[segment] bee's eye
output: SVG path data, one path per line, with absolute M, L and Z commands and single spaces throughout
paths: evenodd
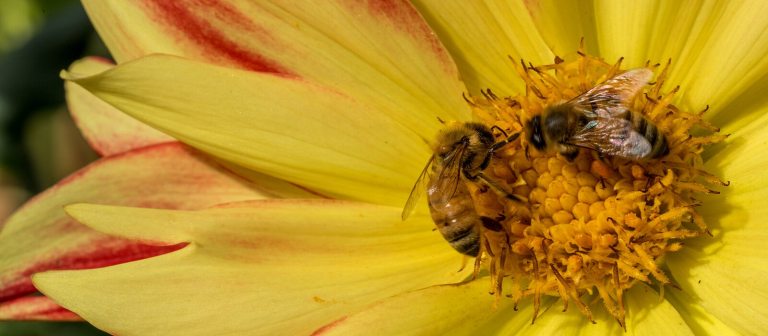
M 529 140 L 533 146 L 540 150 L 541 150 L 546 147 L 541 128 L 541 116 L 535 116 L 530 120 L 529 125 Z

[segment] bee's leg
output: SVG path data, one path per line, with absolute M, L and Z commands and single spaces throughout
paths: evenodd
M 526 144 L 525 146 L 525 150 L 524 151 L 526 160 L 530 160 L 529 150 L 529 146 Z
M 518 132 L 506 138 L 506 139 L 493 144 L 489 150 L 488 154 L 489 156 L 491 155 L 497 150 L 509 143 L 515 140 L 520 136 L 520 132 Z M 506 137 L 506 132 L 501 131 L 505 134 Z M 500 131 L 501 129 L 497 127 Z
M 500 127 L 496 125 L 493 125 L 490 129 L 492 130 L 490 131 L 497 130 L 501 133 L 506 137 L 509 137 L 509 135 Z
M 595 151 L 595 152 L 598 158 L 598 160 L 603 161 L 601 162 L 606 162 L 605 156 L 603 155 L 602 151 L 599 150 Z
M 482 256 L 481 254 L 476 257 L 475 256 L 473 271 L 472 276 L 472 280 L 478 279 L 479 275 L 482 262 Z
M 598 175 L 599 175 L 599 180 L 603 188 L 606 188 L 605 180 L 610 178 L 614 176 L 614 173 L 612 169 L 604 159 L 606 159 L 602 155 L 598 153 L 596 158 L 591 164 L 590 171 Z
M 560 148 L 560 154 L 570 162 L 572 162 L 579 154 L 579 147 L 567 145 L 562 145 Z
M 508 192 L 497 183 L 486 176 L 481 172 L 474 176 L 468 176 L 470 180 L 477 181 L 481 182 L 482 184 L 486 185 L 496 192 L 500 196 L 504 197 L 510 200 L 522 203 L 527 202 L 526 198 Z
M 646 172 L 645 174 L 646 180 L 646 184 L 644 189 L 643 190 L 644 192 L 648 190 L 652 185 L 656 183 L 657 179 L 661 185 L 665 187 L 661 181 L 662 176 L 661 176 Z

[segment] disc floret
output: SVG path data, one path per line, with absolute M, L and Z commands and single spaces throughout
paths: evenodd
M 532 296 L 535 306 L 534 321 L 539 310 L 540 295 L 559 296 L 566 308 L 571 301 L 592 321 L 592 313 L 584 295 L 596 295 L 608 311 L 623 327 L 625 316 L 623 293 L 637 283 L 677 286 L 662 268 L 665 254 L 680 250 L 684 239 L 710 234 L 696 208 L 702 204 L 695 198 L 698 194 L 716 194 L 712 187 L 728 185 L 703 170 L 701 156 L 704 146 L 722 141 L 726 136 L 717 133 L 718 129 L 702 119 L 703 112 L 691 113 L 672 105 L 679 88 L 663 89 L 669 63 L 665 66 L 645 64 L 657 72 L 656 78 L 630 104 L 631 109 L 640 113 L 663 132 L 669 144 L 669 154 L 657 159 L 634 161 L 618 157 L 605 157 L 595 151 L 583 149 L 574 160 L 569 160 L 556 153 L 537 151 L 522 137 L 497 154 L 487 171 L 527 202 L 517 202 L 501 199 L 481 188 L 472 189 L 480 214 L 499 219 L 503 230 L 485 230 L 482 263 L 490 269 L 493 293 L 510 297 L 517 303 L 524 297 Z M 567 62 L 558 57 L 553 64 L 538 66 L 519 62 L 518 71 L 526 86 L 526 92 L 520 96 L 501 98 L 488 89 L 480 96 L 467 99 L 479 119 L 488 125 L 495 125 L 509 133 L 524 132 L 526 121 L 541 113 L 547 106 L 565 101 L 622 72 L 621 63 L 609 64 L 600 59 L 580 53 L 575 59 Z

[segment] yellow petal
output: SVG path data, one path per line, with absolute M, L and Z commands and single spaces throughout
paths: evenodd
M 410 129 L 424 130 L 430 137 L 439 126 L 437 118 L 465 120 L 470 116 L 469 109 L 462 99 L 464 89 L 453 61 L 438 39 L 411 5 L 405 1 L 383 3 L 375 2 L 324 1 L 316 4 L 295 4 L 289 1 L 254 1 L 204 2 L 189 0 L 172 1 L 158 0 L 134 1 L 110 0 L 86 0 L 84 4 L 96 28 L 120 64 L 153 53 L 171 54 L 230 67 L 286 74 L 301 77 L 367 101 L 378 108 L 389 111 Z
M 670 83 L 682 85 L 681 96 L 685 104 L 699 110 L 708 104 L 713 108 L 707 115 L 721 125 L 732 120 L 753 113 L 751 110 L 729 108 L 729 104 L 758 83 L 763 87 L 755 96 L 761 98 L 765 98 L 766 76 L 768 72 L 768 60 L 764 56 L 768 51 L 768 17 L 764 14 L 768 9 L 768 3 L 761 1 L 729 1 L 725 2 L 706 2 L 702 4 L 689 6 L 681 3 L 680 13 L 685 13 L 692 9 L 700 8 L 695 20 L 690 19 L 691 13 L 683 15 L 685 24 L 690 26 L 690 31 L 679 32 L 675 41 L 670 41 L 670 45 L 676 44 L 684 46 L 678 59 L 673 59 L 675 70 L 671 75 Z M 681 18 L 678 13 L 669 13 L 666 19 L 676 25 Z M 659 36 L 667 33 L 661 30 Z M 667 4 L 680 2 L 662 2 Z
M 80 170 L 29 201 L 7 220 L 0 235 L 0 300 L 20 297 L 34 292 L 30 278 L 32 273 L 53 269 L 65 269 L 95 267 L 133 260 L 168 251 L 167 247 L 156 249 L 101 234 L 76 223 L 64 213 L 62 206 L 76 202 L 91 202 L 165 208 L 191 209 L 204 208 L 220 203 L 269 197 L 268 193 L 262 191 L 260 187 L 232 175 L 210 159 L 178 143 L 170 143 L 144 148 L 119 155 L 104 158 Z
M 35 285 L 46 294 L 100 328 L 119 335 L 306 334 L 342 316 L 388 296 L 438 283 L 454 282 L 466 276 L 468 270 L 457 273 L 462 258 L 449 247 L 424 217 L 402 224 L 398 216 L 401 209 L 337 201 L 269 200 L 198 211 L 174 211 L 89 205 L 69 206 L 68 212 L 84 223 L 104 232 L 163 242 L 191 241 L 190 245 L 183 250 L 150 259 L 101 269 L 43 273 L 35 276 Z
M 489 294 L 489 279 L 485 277 L 468 283 L 452 285 L 440 285 L 398 295 L 373 304 L 358 312 L 340 318 L 316 330 L 314 335 L 359 335 L 371 330 L 371 326 L 375 326 L 377 335 L 463 335 L 508 334 L 500 331 L 502 327 L 513 331 L 529 323 L 533 312 L 530 300 L 526 300 L 519 311 L 514 311 L 512 301 L 508 299 L 502 299 L 500 307 L 494 308 L 494 296 Z
M 651 43 L 653 28 L 656 18 L 655 14 L 660 3 L 655 1 L 642 1 L 622 3 L 611 1 L 596 1 L 594 4 L 596 29 L 600 53 L 608 62 L 615 62 L 621 57 L 625 57 L 624 64 L 630 67 L 641 66 L 648 56 L 648 48 Z
M 441 335 L 445 334 L 458 335 L 625 335 L 652 335 L 656 334 L 691 335 L 691 331 L 669 303 L 659 299 L 658 294 L 643 286 L 637 286 L 626 294 L 628 314 L 627 318 L 628 328 L 626 333 L 612 317 L 599 305 L 591 305 L 597 322 L 593 324 L 573 306 L 563 313 L 561 302 L 555 302 L 554 298 L 546 297 L 542 298 L 542 312 L 532 325 L 533 307 L 530 299 L 521 301 L 518 312 L 513 309 L 512 300 L 504 297 L 499 301 L 499 306 L 494 309 L 494 297 L 488 293 L 489 279 L 482 278 L 465 284 L 436 286 L 387 298 L 351 315 L 344 316 L 314 332 L 319 335 L 351 335 L 363 333 L 375 324 L 378 333 L 389 335 Z
M 726 325 L 697 303 L 699 302 L 682 290 L 670 290 L 665 293 L 665 299 L 671 303 L 679 313 L 686 323 L 696 335 L 737 336 L 741 334 Z
M 698 111 L 708 105 L 712 107 L 707 116 L 714 119 L 718 125 L 723 125 L 737 118 L 751 114 L 752 110 L 727 106 L 755 85 L 760 85 L 763 90 L 754 90 L 757 97 L 762 98 L 768 83 L 765 79 L 768 69 L 768 61 L 763 57 L 768 51 L 768 17 L 762 14 L 768 11 L 768 4 L 761 1 L 721 2 L 643 1 L 626 3 L 611 1 L 597 1 L 595 5 L 596 25 L 601 55 L 610 61 L 626 56 L 625 64 L 631 67 L 640 66 L 647 60 L 662 63 L 672 60 L 668 83 L 670 88 L 676 85 L 681 85 L 679 105 Z
M 405 105 L 397 112 L 378 110 L 354 97 L 296 78 L 224 68 L 170 56 L 154 55 L 121 65 L 110 71 L 95 76 L 73 80 L 97 96 L 138 119 L 182 141 L 225 160 L 337 197 L 401 206 L 420 171 L 430 154 L 423 138 L 396 121 L 394 116 L 415 113 Z
M 545 64 L 553 61 L 554 56 L 539 33 L 522 1 L 454 1 L 420 0 L 413 2 L 446 45 L 456 61 L 464 81 L 472 94 L 479 94 L 480 89 L 490 88 L 500 96 L 507 96 L 522 92 L 523 83 L 516 74 L 513 62 L 519 62 L 521 58 L 534 64 Z
M 88 142 L 95 151 L 103 156 L 111 155 L 146 146 L 176 140 L 162 133 L 144 124 L 121 112 L 110 105 L 102 101 L 81 87 L 71 82 L 66 82 L 65 85 L 68 108 L 75 122 Z M 104 59 L 89 57 L 73 63 L 68 71 L 79 77 L 84 77 L 96 74 L 110 69 L 114 66 Z
M 596 323 L 591 323 L 571 302 L 567 311 L 563 312 L 563 308 L 562 301 L 558 301 L 551 304 L 547 309 L 543 309 L 543 311 L 533 324 L 529 323 L 520 327 L 517 331 L 517 335 L 532 335 L 530 336 L 542 335 L 618 335 L 623 333 L 623 331 L 615 320 L 613 320 L 599 305 L 591 305 L 591 309 L 596 320 Z M 516 330 L 505 330 L 509 335 Z
M 627 333 L 631 335 L 693 335 L 694 333 L 681 316 L 679 312 L 667 301 L 660 298 L 659 294 L 655 291 L 643 284 L 637 284 L 625 294 L 625 300 L 627 303 Z
M 760 119 L 736 130 L 726 142 L 707 162 L 707 168 L 732 182 L 728 188 L 720 188 L 723 194 L 705 199 L 700 211 L 711 228 L 714 238 L 704 237 L 686 242 L 686 248 L 668 258 L 669 268 L 685 292 L 690 294 L 701 307 L 731 328 L 745 334 L 757 333 L 768 329 L 768 288 L 762 284 L 768 276 L 768 269 L 764 267 L 768 254 L 765 243 L 768 239 L 768 225 L 765 219 L 768 215 L 765 201 L 768 197 L 768 176 L 764 173 L 768 163 L 768 156 L 762 155 L 768 148 L 768 133 L 764 130 L 768 121 L 768 115 L 762 110 Z
M 526 1 L 527 8 L 545 40 L 556 55 L 565 56 L 573 54 L 578 49 L 580 38 L 584 39 L 586 49 L 588 53 L 601 56 L 611 63 L 625 56 L 624 66 L 634 67 L 641 66 L 647 60 L 655 62 L 663 62 L 670 58 L 675 61 L 670 73 L 685 72 L 687 68 L 686 64 L 680 62 L 680 57 L 691 52 L 690 42 L 691 34 L 698 33 L 701 28 L 702 16 L 707 15 L 714 3 L 670 1 L 665 2 L 643 1 L 624 4 L 610 1 L 569 1 L 546 0 L 542 1 Z
M 525 1 L 526 8 L 542 37 L 555 55 L 562 57 L 574 55 L 583 37 L 586 52 L 592 55 L 599 55 L 596 29 L 595 24 L 594 3 L 589 1 L 569 0 L 544 0 L 542 1 Z
M 520 330 L 520 335 L 639 335 L 692 335 L 691 331 L 677 312 L 668 302 L 660 299 L 658 294 L 643 284 L 638 284 L 625 293 L 626 317 L 627 328 L 626 333 L 614 318 L 610 316 L 598 301 L 590 306 L 595 318 L 596 324 L 591 323 L 571 304 L 567 312 L 562 312 L 562 303 L 558 302 L 544 312 L 534 325 L 530 325 Z M 583 297 L 585 301 L 590 297 Z

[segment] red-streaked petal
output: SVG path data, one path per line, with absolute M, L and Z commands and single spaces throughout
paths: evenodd
M 49 298 L 42 296 L 26 296 L 4 302 L 0 302 L 0 320 L 37 320 L 60 321 L 78 321 L 82 319 L 70 311 L 63 308 Z
M 52 269 L 69 269 L 99 267 L 152 256 L 177 249 L 182 246 L 151 246 L 112 237 L 96 232 L 70 219 L 63 211 L 63 206 L 77 202 L 88 202 L 177 209 L 197 209 L 227 202 L 270 197 L 258 185 L 236 177 L 211 160 L 179 143 L 168 143 L 145 148 L 102 159 L 82 169 L 31 200 L 10 218 L 0 235 L 0 300 L 12 299 L 34 292 L 29 276 L 34 273 Z
M 462 99 L 464 88 L 452 59 L 435 34 L 409 2 L 404 0 L 325 1 L 309 4 L 290 1 L 262 1 L 148 0 L 134 1 L 112 0 L 87 0 L 84 4 L 95 26 L 120 64 L 153 53 L 172 54 L 225 66 L 265 72 L 273 72 L 301 77 L 356 97 L 384 110 L 397 110 L 418 106 L 401 120 L 409 129 L 422 130 L 431 136 L 440 125 L 436 118 L 463 120 L 469 119 L 469 109 Z
M 72 82 L 65 82 L 66 96 L 69 109 L 75 122 L 81 131 L 84 137 L 95 151 L 103 156 L 107 156 L 150 145 L 176 140 L 142 123 L 123 113 Z M 114 65 L 104 59 L 93 57 L 89 57 L 76 62 L 71 65 L 68 71 L 79 76 L 87 76 L 94 75 L 112 68 Z
M 231 69 L 169 55 L 151 55 L 118 66 L 99 75 L 81 78 L 68 78 L 128 114 L 207 153 L 241 166 L 274 176 L 339 198 L 359 200 L 380 204 L 402 206 L 417 176 L 430 154 L 425 138 L 432 137 L 428 128 L 411 128 L 400 122 L 425 109 L 403 103 L 397 110 L 381 110 L 360 97 L 346 94 L 316 83 L 293 77 Z
M 184 249 L 154 258 L 93 270 L 47 272 L 35 275 L 35 285 L 44 293 L 107 332 L 123 335 L 257 334 L 272 335 L 303 335 L 342 316 L 388 296 L 440 283 L 452 283 L 468 276 L 470 266 L 457 273 L 462 257 L 449 247 L 424 215 L 402 224 L 398 208 L 332 200 L 262 200 L 197 211 L 162 210 L 83 204 L 69 206 L 66 211 L 83 223 L 103 232 L 130 238 L 168 243 L 190 242 Z

